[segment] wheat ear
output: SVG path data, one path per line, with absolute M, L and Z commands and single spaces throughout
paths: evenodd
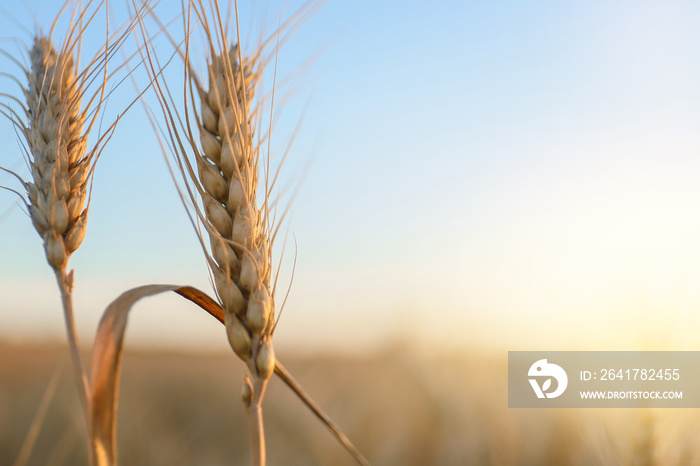
M 199 180 L 204 190 L 202 194 L 211 248 L 209 263 L 215 278 L 216 289 L 223 307 L 228 340 L 233 350 L 249 367 L 252 379 L 245 377 L 242 397 L 247 409 L 253 443 L 253 464 L 264 464 L 265 454 L 261 404 L 267 381 L 274 371 L 275 359 L 272 342 L 272 330 L 274 326 L 274 307 L 270 284 L 271 272 L 269 231 L 264 222 L 265 215 L 257 202 L 259 147 L 254 145 L 248 102 L 252 102 L 255 77 L 253 60 L 241 59 L 238 46 L 232 46 L 228 53 L 212 56 L 209 65 L 209 88 L 206 93 L 200 92 L 199 130 L 204 154 L 196 156 Z
M 85 157 L 86 139 L 82 134 L 86 115 L 79 113 L 82 93 L 76 78 L 74 59 L 70 53 L 57 53 L 49 39 L 37 36 L 30 52 L 31 71 L 28 75 L 29 84 L 25 92 L 29 122 L 25 133 L 30 155 L 29 160 L 33 182 L 25 183 L 29 199 L 29 210 L 34 227 L 42 238 L 47 259 L 55 273 L 60 291 L 75 373 L 78 378 L 78 387 L 83 410 L 87 413 L 88 397 L 88 382 L 79 351 L 79 342 L 74 320 L 72 300 L 72 273 L 67 273 L 67 263 L 71 254 L 78 249 L 85 235 L 87 216 L 86 203 L 89 177 L 92 170 L 92 161 Z

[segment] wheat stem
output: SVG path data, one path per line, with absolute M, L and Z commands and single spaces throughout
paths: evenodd
M 249 424 L 249 428 L 251 436 L 251 462 L 252 466 L 264 466 L 266 461 L 265 454 L 265 440 L 261 405 L 259 403 L 254 405 L 252 404 L 247 407 L 247 415 Z
M 85 368 L 80 351 L 80 345 L 74 318 L 72 292 L 73 292 L 73 272 L 67 273 L 65 268 L 54 270 L 61 295 L 61 299 L 64 312 L 64 317 L 74 374 L 86 427 L 89 428 L 88 423 L 88 381 Z
M 62 306 L 64 311 L 64 316 L 70 353 L 72 362 L 76 386 L 79 396 L 86 432 L 89 436 L 90 427 L 89 416 L 89 405 L 90 401 L 89 388 L 89 384 L 85 367 L 83 363 L 80 351 L 80 345 L 74 317 L 73 306 L 73 271 L 66 273 L 66 268 L 63 267 L 59 269 L 55 269 L 55 273 L 61 295 Z M 91 444 L 89 446 L 89 464 L 93 466 L 96 465 L 96 456 Z
M 262 411 L 262 400 L 268 380 L 257 377 L 252 385 L 247 374 L 244 380 L 243 395 L 243 401 L 246 406 L 247 416 L 251 438 L 251 462 L 252 466 L 264 466 L 266 462 L 265 438 Z
M 52 25 L 48 37 L 38 33 L 29 52 L 29 64 L 25 65 L 0 48 L 0 54 L 6 56 L 20 67 L 27 80 L 26 86 L 21 86 L 26 103 L 11 95 L 1 95 L 10 99 L 9 104 L 0 104 L 0 113 L 8 118 L 24 141 L 22 145 L 32 180 L 26 182 L 17 174 L 8 169 L 1 169 L 19 180 L 26 191 L 27 200 L 21 195 L 33 224 L 42 239 L 48 263 L 54 271 L 61 296 L 68 341 L 86 432 L 90 429 L 89 417 L 90 399 L 87 372 L 82 360 L 73 307 L 73 272 L 68 272 L 68 263 L 71 256 L 79 247 L 84 239 L 89 208 L 89 200 L 96 161 L 112 135 L 121 116 L 100 136 L 92 148 L 87 147 L 89 133 L 101 113 L 108 80 L 115 75 L 107 72 L 107 62 L 123 43 L 135 22 L 127 23 L 112 37 L 107 26 L 105 46 L 80 71 L 81 43 L 86 28 L 106 4 L 107 0 L 89 0 L 72 11 L 65 39 L 58 49 L 53 45 L 53 32 L 59 18 L 71 2 L 66 1 Z M 96 464 L 96 454 L 90 449 L 90 464 Z M 17 107 L 24 116 L 20 116 L 10 105 Z

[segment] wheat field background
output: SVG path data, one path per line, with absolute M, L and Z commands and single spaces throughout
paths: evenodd
M 700 112 L 700 5 L 689 2 L 588 1 L 583 3 L 371 1 L 328 1 L 279 52 L 280 81 L 291 91 L 275 127 L 270 151 L 280 155 L 301 127 L 283 174 L 290 194 L 298 182 L 281 287 L 292 290 L 276 337 L 277 356 L 374 465 L 700 465 L 699 410 L 524 410 L 507 408 L 507 350 L 700 350 Z M 199 465 L 250 464 L 250 445 L 239 385 L 246 368 L 226 348 L 226 335 L 215 321 L 171 296 L 148 301 L 131 319 L 120 391 L 118 449 L 122 465 Z M 201 248 L 185 214 L 144 108 L 129 110 L 96 169 L 89 234 L 74 259 L 77 330 L 87 351 L 104 308 L 125 289 L 149 283 L 191 284 L 213 294 Z M 24 451 L 30 465 L 83 465 L 87 462 L 84 430 L 66 346 L 57 292 L 38 237 L 12 191 L 0 191 L 0 466 L 12 465 Z M 287 388 L 273 377 L 264 404 L 270 465 L 351 465 L 353 460 Z M 0 14 L 0 30 L 31 41 L 33 25 L 50 25 L 58 7 L 45 0 L 34 10 L 17 1 Z M 0 164 L 29 175 L 11 125 L 0 125 L 0 140 L 9 141 Z M 104 102 L 108 120 L 116 117 L 135 92 L 125 79 Z M 284 1 L 270 0 L 270 17 L 252 7 L 261 2 L 241 2 L 246 23 L 260 13 L 274 28 Z M 160 2 L 168 19 L 180 15 L 181 2 Z M 95 21 L 97 32 L 85 37 L 86 45 L 102 44 L 105 29 Z M 22 46 L 5 36 L 2 46 L 27 60 Z M 2 55 L 0 72 L 18 73 L 11 57 Z M 10 79 L 2 82 L 3 99 L 19 90 Z M 22 449 L 33 427 L 39 431 L 31 449 Z M 128 17 L 123 5 L 113 8 L 116 19 Z M 157 110 L 158 100 L 149 92 L 144 101 Z M 203 52 L 196 63 L 199 72 L 207 69 Z M 17 181 L 3 171 L 0 186 Z M 167 80 L 180 83 L 176 67 Z M 55 393 L 46 390 L 58 373 Z
M 499 354 L 452 354 L 438 358 L 421 356 L 402 343 L 372 354 L 348 356 L 337 355 L 285 357 L 286 365 L 347 432 L 374 465 L 598 465 L 602 464 L 673 465 L 700 464 L 700 449 L 697 445 L 697 410 L 638 411 L 632 410 L 523 410 L 507 408 L 506 362 Z M 132 352 L 125 355 L 120 407 L 119 453 L 121 465 L 214 465 L 249 464 L 249 448 L 244 411 L 235 388 L 244 371 L 233 355 Z M 62 374 L 28 464 L 33 465 L 86 465 L 77 398 L 70 378 L 67 349 L 59 346 L 0 345 L 0 464 L 13 464 L 56 367 L 63 365 Z M 273 379 L 264 406 L 267 422 L 270 465 L 353 465 L 352 459 L 281 383 Z

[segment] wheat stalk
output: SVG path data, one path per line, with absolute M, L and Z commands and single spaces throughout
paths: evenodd
M 24 141 L 23 147 L 31 178 L 27 182 L 18 174 L 6 168 L 1 168 L 15 177 L 25 190 L 24 194 L 14 190 L 24 203 L 34 226 L 42 239 L 47 260 L 54 272 L 60 290 L 68 341 L 82 409 L 87 429 L 88 425 L 89 390 L 86 372 L 81 356 L 73 309 L 73 271 L 68 272 L 68 263 L 71 256 L 80 246 L 85 236 L 90 202 L 90 193 L 97 160 L 114 133 L 121 115 L 114 120 L 89 148 L 88 137 L 102 113 L 108 82 L 124 65 L 109 73 L 107 69 L 108 62 L 134 27 L 133 22 L 122 25 L 111 37 L 107 26 L 105 43 L 84 67 L 79 68 L 79 56 L 85 31 L 106 3 L 90 0 L 79 8 L 73 8 L 64 40 L 57 49 L 52 39 L 54 28 L 69 3 L 65 3 L 54 21 L 49 36 L 37 32 L 29 52 L 30 66 L 26 68 L 9 54 L 2 51 L 21 68 L 27 79 L 26 87 L 17 79 L 12 77 L 21 87 L 26 101 L 7 95 L 19 108 L 19 112 L 7 104 L 0 104 L 2 113 L 11 121 Z M 105 21 L 109 24 L 108 13 Z
M 83 91 L 76 80 L 74 59 L 69 52 L 57 53 L 49 39 L 38 36 L 30 53 L 31 71 L 28 75 L 29 84 L 25 92 L 29 124 L 24 132 L 31 156 L 29 160 L 33 182 L 25 183 L 29 199 L 29 210 L 33 224 L 43 241 L 47 259 L 55 273 L 61 293 L 69 342 L 83 410 L 87 413 L 87 379 L 80 355 L 78 337 L 75 327 L 72 302 L 72 274 L 67 274 L 67 263 L 71 254 L 78 249 L 85 235 L 88 210 L 86 206 L 88 179 L 91 175 L 94 157 L 86 154 L 86 137 L 82 136 L 86 115 L 79 112 Z
M 361 464 L 367 464 L 366 460 L 275 359 L 272 337 L 276 326 L 274 295 L 276 279 L 273 279 L 272 248 L 286 210 L 276 219 L 277 200 L 270 198 L 279 172 L 271 173 L 269 147 L 265 155 L 262 150 L 269 141 L 270 130 L 264 134 L 260 131 L 263 103 L 270 102 L 271 112 L 275 96 L 256 96 L 262 71 L 295 27 L 294 17 L 303 19 L 314 10 L 313 2 L 305 4 L 291 19 L 280 25 L 276 33 L 256 47 L 253 53 L 244 55 L 240 47 L 237 5 L 235 1 L 236 38 L 228 34 L 228 19 L 224 25 L 218 2 L 198 0 L 183 6 L 184 41 L 180 44 L 168 35 L 185 65 L 184 110 L 175 102 L 157 55 L 147 46 L 145 58 L 166 122 L 166 139 L 184 184 L 180 194 L 197 229 L 221 308 L 229 344 L 237 356 L 245 362 L 249 370 L 242 387 L 242 399 L 247 411 L 251 436 L 252 464 L 265 465 L 265 441 L 261 406 L 268 380 L 276 372 L 331 430 Z M 202 81 L 193 70 L 190 57 L 191 23 L 193 17 L 203 28 L 208 49 L 206 78 Z M 264 48 L 274 40 L 278 41 L 274 53 L 264 56 Z M 143 43 L 151 42 L 142 22 Z M 162 31 L 168 31 L 154 16 Z M 211 314 L 213 305 L 203 305 Z
M 243 401 L 247 408 L 253 443 L 253 464 L 265 464 L 265 453 L 261 406 L 266 384 L 274 369 L 275 360 L 271 336 L 274 323 L 274 306 L 270 285 L 271 266 L 270 257 L 270 234 L 264 222 L 265 213 L 257 202 L 259 147 L 254 145 L 248 104 L 253 98 L 255 60 L 241 59 L 238 46 L 234 46 L 226 53 L 211 57 L 209 64 L 209 92 L 200 92 L 199 129 L 203 153 L 196 153 L 199 180 L 203 189 L 202 197 L 211 249 L 209 264 L 215 278 L 216 291 L 223 306 L 228 340 L 233 350 L 249 367 L 253 379 L 245 378 L 243 388 Z
M 253 102 L 258 70 L 257 57 L 243 57 L 237 42 L 232 46 L 221 20 L 218 4 L 213 3 L 214 20 L 209 24 L 204 3 L 191 2 L 190 6 L 204 26 L 210 46 L 210 54 L 207 61 L 209 86 L 205 89 L 194 74 L 189 74 L 189 90 L 195 89 L 199 99 L 199 110 L 192 119 L 199 133 L 198 139 L 192 134 L 189 117 L 184 128 L 180 126 L 167 100 L 170 94 L 166 83 L 157 81 L 156 58 L 149 53 L 148 58 L 158 94 L 165 113 L 179 168 L 186 177 L 189 195 L 205 233 L 200 235 L 200 241 L 209 243 L 210 249 L 204 248 L 216 291 L 223 308 L 227 336 L 232 349 L 248 366 L 251 375 L 243 383 L 243 401 L 247 409 L 251 435 L 253 465 L 265 464 L 265 447 L 261 405 L 267 383 L 275 368 L 275 360 L 272 338 L 274 323 L 274 307 L 271 286 L 271 232 L 267 189 L 263 195 L 264 203 L 257 202 L 258 175 L 260 166 L 260 144 L 253 141 L 256 112 Z M 179 139 L 178 130 L 186 134 L 192 158 Z M 189 32 L 186 41 L 185 54 L 189 54 Z M 186 68 L 189 72 L 189 59 L 185 56 Z

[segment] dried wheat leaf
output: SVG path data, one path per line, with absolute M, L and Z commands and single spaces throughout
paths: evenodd
M 108 306 L 100 322 L 93 349 L 91 376 L 91 392 L 89 412 L 90 430 L 90 439 L 96 456 L 95 460 L 97 465 L 116 465 L 116 416 L 120 370 L 122 355 L 122 346 L 129 312 L 135 303 L 143 298 L 164 292 L 176 290 L 181 287 L 174 285 L 146 285 L 125 292 Z

